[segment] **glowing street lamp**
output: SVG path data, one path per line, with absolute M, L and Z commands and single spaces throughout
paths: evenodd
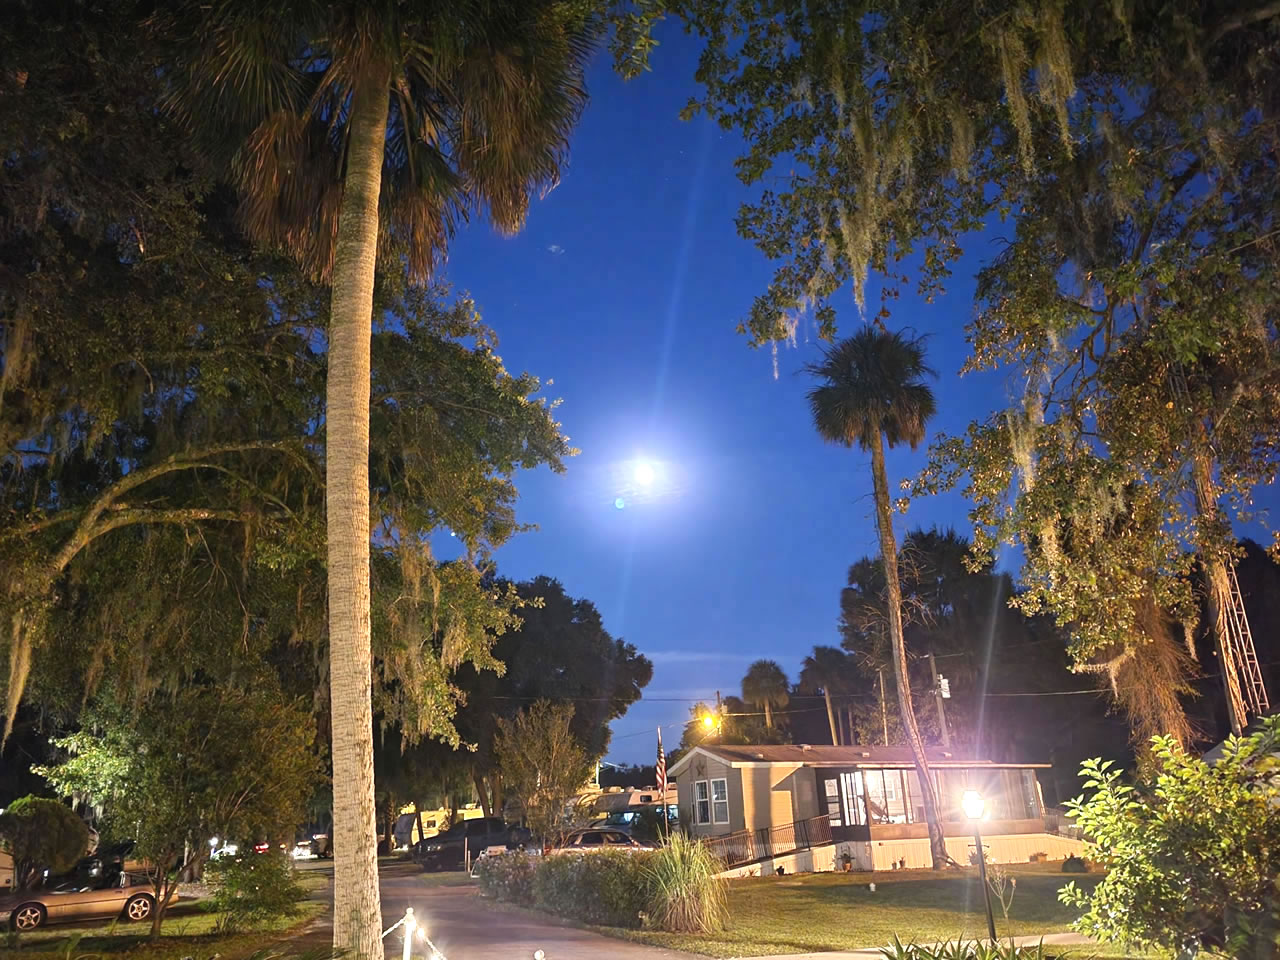
M 985 855 L 981 835 L 981 822 L 985 812 L 985 801 L 981 794 L 974 790 L 966 790 L 963 794 L 961 803 L 964 814 L 973 824 L 980 879 L 982 887 L 989 935 L 993 945 L 997 939 L 991 902 L 985 860 Z

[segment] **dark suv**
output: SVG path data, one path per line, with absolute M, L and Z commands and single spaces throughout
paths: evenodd
M 420 862 L 425 870 L 458 869 L 464 867 L 464 858 L 468 852 L 473 861 L 482 851 L 491 846 L 501 846 L 511 849 L 522 847 L 529 842 L 531 834 L 526 828 L 508 825 L 500 819 L 487 817 L 467 820 L 454 825 L 444 833 L 421 841 L 414 847 L 414 859 Z

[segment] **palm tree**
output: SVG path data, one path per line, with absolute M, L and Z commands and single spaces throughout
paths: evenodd
M 511 234 L 523 225 L 531 194 L 556 184 L 571 131 L 586 101 L 582 71 L 598 31 L 591 5 L 541 0 L 483 0 L 462 4 L 413 4 L 392 0 L 189 0 L 161 7 L 150 25 L 174 52 L 167 73 L 173 88 L 168 107 L 202 140 L 207 155 L 230 162 L 241 194 L 240 220 L 252 239 L 294 255 L 315 278 L 331 283 L 326 416 L 326 489 L 335 853 L 334 945 L 361 959 L 381 960 L 371 706 L 369 433 L 372 302 L 378 254 L 396 254 L 416 279 L 427 280 L 459 220 L 482 211 L 498 229 Z
M 838 648 L 827 646 L 815 646 L 812 653 L 804 659 L 800 676 L 800 689 L 806 693 L 823 693 L 833 745 L 841 745 L 833 706 L 833 692 L 837 694 L 844 693 L 845 679 L 850 667 L 850 657 Z
M 773 709 L 787 706 L 789 699 L 789 681 L 784 671 L 775 661 L 761 659 L 752 663 L 742 681 L 742 692 L 744 701 L 755 706 L 764 708 L 766 729 L 773 730 Z
M 884 448 L 905 442 L 914 449 L 924 439 L 926 422 L 935 412 L 934 394 L 923 380 L 934 373 L 925 361 L 922 340 L 868 326 L 826 350 L 822 362 L 806 367 L 820 382 L 808 395 L 815 428 L 825 441 L 870 451 L 878 535 L 887 589 L 888 631 L 901 720 L 915 760 L 929 834 L 934 869 L 941 869 L 949 861 L 937 812 L 937 805 L 924 747 L 914 714 L 903 634 L 902 599 Z

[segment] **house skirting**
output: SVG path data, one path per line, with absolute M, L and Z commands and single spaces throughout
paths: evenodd
M 774 875 L 780 867 L 785 874 L 823 872 L 843 869 L 843 858 L 846 853 L 852 858 L 852 869 L 859 872 L 892 870 L 905 861 L 906 870 L 932 867 L 928 840 L 919 838 L 890 840 L 845 841 L 787 853 L 725 870 L 718 876 L 725 878 Z M 1046 833 L 982 836 L 990 863 L 1027 863 L 1036 854 L 1044 854 L 1048 860 L 1058 861 L 1073 855 L 1082 856 L 1085 848 L 1081 841 Z M 949 837 L 945 840 L 949 855 L 959 864 L 968 866 L 974 846 L 973 838 Z
M 932 865 L 928 838 L 888 839 L 873 839 L 869 841 L 850 841 L 841 843 L 837 859 L 841 858 L 847 849 L 853 858 L 854 869 L 867 871 L 900 869 L 928 868 Z M 1046 833 L 982 835 L 989 863 L 1027 863 L 1036 854 L 1044 854 L 1048 860 L 1062 860 L 1071 855 L 1083 855 L 1084 845 L 1081 841 Z M 970 864 L 975 845 L 973 837 L 945 837 L 946 849 L 953 860 L 962 865 Z

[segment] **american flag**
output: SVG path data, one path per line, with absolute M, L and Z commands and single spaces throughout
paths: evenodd
M 657 729 L 657 752 L 656 769 L 657 787 L 661 803 L 666 804 L 667 778 L 666 758 L 663 748 L 661 732 L 661 727 Z

